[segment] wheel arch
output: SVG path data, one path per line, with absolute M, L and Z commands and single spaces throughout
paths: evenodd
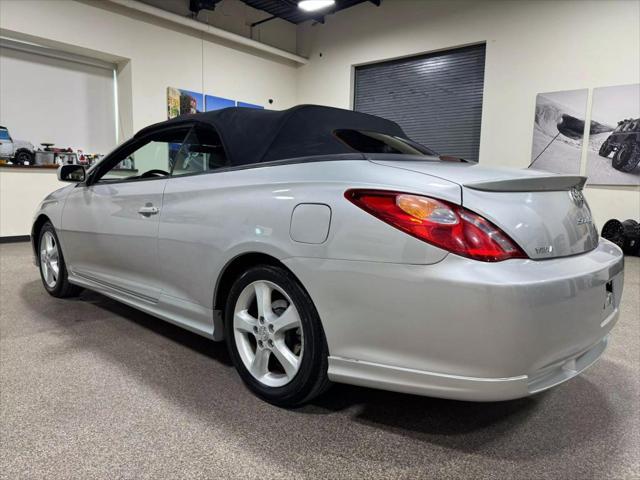
M 213 305 L 213 309 L 216 313 L 214 319 L 214 340 L 222 340 L 224 337 L 224 318 L 227 299 L 233 284 L 238 277 L 249 268 L 258 265 L 267 265 L 276 266 L 290 273 L 309 297 L 317 312 L 322 327 L 324 330 L 324 324 L 321 314 L 317 308 L 316 303 L 307 288 L 297 275 L 279 259 L 271 255 L 261 252 L 253 251 L 240 254 L 230 260 L 222 270 L 218 277 L 214 290 Z M 215 332 L 217 329 L 221 334 Z
M 48 222 L 53 223 L 49 217 L 45 214 L 40 214 L 33 223 L 31 231 L 31 241 L 32 247 L 34 254 L 37 258 L 38 252 L 37 253 L 38 244 L 37 246 L 40 233 L 44 224 Z
M 35 157 L 35 156 L 34 152 L 26 147 L 20 147 L 15 150 L 14 154 L 14 158 L 21 154 L 22 153 L 27 153 L 32 161 Z
M 279 267 L 291 273 L 304 289 L 304 286 L 298 277 L 286 266 L 280 260 L 273 256 L 262 252 L 247 252 L 238 255 L 229 261 L 224 267 L 218 277 L 214 291 L 214 310 L 219 310 L 223 312 L 226 305 L 227 298 L 233 284 L 238 277 L 250 267 L 258 265 L 270 265 Z

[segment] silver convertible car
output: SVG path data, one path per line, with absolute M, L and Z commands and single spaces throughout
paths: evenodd
M 619 248 L 599 236 L 582 193 L 585 178 L 524 170 L 497 169 L 438 155 L 409 139 L 397 124 L 374 116 L 321 106 L 299 106 L 282 112 L 236 108 L 185 116 L 145 128 L 86 172 L 81 165 L 63 165 L 58 172 L 60 180 L 74 183 L 45 197 L 35 216 L 32 232 L 33 249 L 45 289 L 55 297 L 68 297 L 88 288 L 214 340 L 226 340 L 233 362 L 246 385 L 263 399 L 281 406 L 298 406 L 324 391 L 333 381 L 430 396 L 477 401 L 509 400 L 545 390 L 579 374 L 601 356 L 617 319 L 623 284 L 623 257 Z

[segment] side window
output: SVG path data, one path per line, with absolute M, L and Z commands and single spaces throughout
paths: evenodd
M 134 144 L 129 151 L 125 151 L 120 155 L 122 159 L 99 177 L 98 182 L 109 182 L 126 180 L 131 181 L 150 178 L 169 176 L 176 158 L 190 129 L 180 129 L 157 134 L 140 144 Z
M 207 128 L 199 127 L 193 127 L 185 139 L 174 157 L 172 157 L 172 163 L 171 176 L 177 176 L 201 173 L 228 166 L 226 155 L 219 136 L 216 132 Z

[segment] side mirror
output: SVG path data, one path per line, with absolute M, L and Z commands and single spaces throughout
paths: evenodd
M 59 182 L 60 181 L 77 183 L 85 181 L 86 176 L 85 168 L 83 165 L 71 164 L 66 165 L 61 165 L 58 169 L 57 173 Z

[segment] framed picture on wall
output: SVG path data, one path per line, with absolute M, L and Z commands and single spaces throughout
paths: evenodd
M 537 95 L 534 121 L 533 140 L 530 168 L 538 169 L 561 174 L 579 174 L 586 114 L 588 93 L 587 89 L 572 90 L 542 93 Z
M 180 115 L 187 114 L 199 113 L 204 111 L 204 94 L 183 89 L 179 89 L 172 87 L 167 87 L 167 111 L 168 119 L 174 118 Z
M 238 101 L 237 104 L 238 107 L 252 108 L 257 109 L 264 109 L 265 107 L 260 105 L 254 104 Z
M 236 103 L 235 100 L 209 95 L 205 95 L 205 111 L 210 111 L 224 109 L 222 108 L 234 107 Z
M 596 132 L 592 130 L 587 147 L 587 169 L 588 183 L 594 185 L 640 185 L 640 84 L 595 88 L 593 93 L 591 119 L 593 124 L 601 126 Z

